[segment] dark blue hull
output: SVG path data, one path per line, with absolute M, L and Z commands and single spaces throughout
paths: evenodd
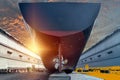
M 35 30 L 36 37 L 36 41 L 40 43 L 40 45 L 42 45 L 47 49 L 44 51 L 42 51 L 41 56 L 43 62 L 46 68 L 51 72 L 61 71 L 63 70 L 67 72 L 71 72 L 75 67 L 82 52 L 84 48 L 89 36 L 93 26 L 95 20 L 98 14 L 100 8 L 100 4 L 90 3 L 55 3 L 21 3 L 19 4 L 21 12 L 25 20 L 30 27 Z M 59 70 L 60 69 L 62 70 Z

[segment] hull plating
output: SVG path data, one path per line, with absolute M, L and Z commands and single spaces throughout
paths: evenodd
M 47 49 L 47 50 L 42 52 L 41 57 L 43 62 L 45 66 L 50 72 L 54 72 L 59 70 L 59 68 L 60 66 L 62 70 L 69 70 L 70 68 L 71 72 L 75 67 L 82 52 L 87 41 L 93 26 L 95 20 L 98 14 L 100 8 L 100 4 L 96 3 L 58 3 L 54 2 L 56 3 L 21 3 L 19 4 L 21 12 L 26 22 L 31 28 L 35 30 L 36 36 L 36 41 L 40 43 L 40 45 L 44 45 Z

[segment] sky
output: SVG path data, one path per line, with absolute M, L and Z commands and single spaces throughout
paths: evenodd
M 54 2 L 56 1 L 61 2 L 59 1 L 66 2 L 86 2 L 97 3 L 101 3 L 101 8 L 98 16 L 94 24 L 94 26 L 89 39 L 85 48 L 85 50 L 89 49 L 90 47 L 94 45 L 108 35 L 118 28 L 120 25 L 120 0 L 50 0 L 48 1 L 50 2 Z M 24 22 L 23 22 L 21 14 L 19 10 L 18 3 L 22 1 L 25 2 L 47 2 L 48 0 L 0 0 L 0 28 L 4 29 L 5 30 L 11 34 L 12 36 L 16 38 L 25 45 L 25 46 L 30 47 L 30 44 L 32 40 L 28 31 L 26 30 Z

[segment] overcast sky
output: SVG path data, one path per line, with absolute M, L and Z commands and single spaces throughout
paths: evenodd
M 89 39 L 85 49 L 87 49 L 91 47 L 91 46 L 95 44 L 106 36 L 113 32 L 115 30 L 120 26 L 120 0 L 48 0 L 50 1 L 54 1 L 52 2 L 56 1 L 69 2 L 84 2 L 101 3 L 101 7 L 100 12 L 95 22 L 94 27 L 92 31 L 91 35 Z M 5 30 L 11 34 L 16 38 L 27 46 L 28 46 L 28 40 L 32 40 L 30 38 L 30 34 L 29 34 L 24 26 L 25 26 L 22 20 L 22 16 L 21 15 L 18 7 L 18 3 L 22 1 L 31 2 L 47 2 L 47 0 L 0 0 L 0 27 Z

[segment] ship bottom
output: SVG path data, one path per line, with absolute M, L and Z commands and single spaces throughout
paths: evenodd
M 37 43 L 38 41 L 40 45 L 44 46 L 45 50 L 41 51 L 41 54 L 40 55 L 42 59 L 44 65 L 48 70 L 48 71 L 52 73 L 55 72 L 59 72 L 59 68 L 61 67 L 61 70 L 66 72 L 69 73 L 73 71 L 75 67 L 82 52 L 84 48 L 86 41 L 84 35 L 84 33 L 83 32 L 79 32 L 71 35 L 60 37 L 58 37 L 42 33 L 38 31 L 36 31 L 36 37 Z

